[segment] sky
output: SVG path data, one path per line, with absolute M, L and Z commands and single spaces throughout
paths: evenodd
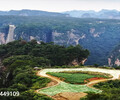
M 29 9 L 34 10 L 40 10 L 54 12 L 60 12 L 74 10 L 91 10 L 100 11 L 102 9 L 115 9 L 120 11 L 120 0 L 0 0 L 0 10 L 4 11 L 13 10 Z

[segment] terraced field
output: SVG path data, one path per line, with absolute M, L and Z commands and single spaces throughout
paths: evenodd
M 49 87 L 47 87 L 36 91 L 43 94 L 45 94 L 52 97 L 53 96 L 60 93 L 69 92 L 77 93 L 80 92 L 92 92 L 99 93 L 103 91 L 101 90 L 96 89 L 90 86 L 99 82 L 105 81 L 107 80 L 118 79 L 120 74 L 120 70 L 112 70 L 108 69 L 94 68 L 71 68 L 73 69 L 67 68 L 59 68 L 57 69 L 44 69 L 39 72 L 38 71 L 38 75 L 43 77 L 47 77 L 57 82 L 57 84 Z M 85 71 L 100 72 L 109 74 L 113 76 L 114 77 L 110 79 L 106 79 L 100 80 L 92 81 L 84 85 L 78 85 L 66 83 L 57 78 L 50 76 L 45 73 L 50 72 L 62 72 L 65 71 Z
M 90 74 L 92 75 L 85 73 L 87 74 L 80 72 L 48 72 L 47 74 L 57 77 L 61 78 L 60 79 L 65 81 L 66 82 L 73 84 L 83 84 L 89 82 L 89 80 L 88 79 L 97 77 L 98 78 L 109 78 L 106 76 L 102 75 L 98 75 Z

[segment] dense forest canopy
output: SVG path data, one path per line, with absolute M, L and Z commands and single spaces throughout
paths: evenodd
M 66 46 L 60 46 L 53 43 L 52 42 L 48 43 L 41 42 L 39 45 L 36 40 L 32 40 L 31 42 L 27 42 L 24 40 L 16 40 L 18 41 L 11 42 L 7 44 L 1 45 L 0 46 L 0 57 L 3 59 L 7 57 L 9 57 L 17 55 L 27 55 L 37 57 L 41 57 L 41 60 L 43 56 L 43 59 L 47 59 L 45 61 L 49 60 L 48 61 L 50 62 L 50 66 L 52 66 L 59 65 L 57 66 L 63 65 L 67 65 L 71 63 L 74 59 L 77 59 L 79 63 L 80 62 L 88 57 L 89 53 L 90 52 L 86 49 L 83 49 L 80 45 L 72 46 L 64 47 Z M 35 59 L 37 59 L 36 57 Z M 46 62 L 45 64 L 47 64 Z

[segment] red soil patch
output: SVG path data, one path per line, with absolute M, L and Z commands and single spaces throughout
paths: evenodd
M 89 82 L 87 81 L 91 82 L 90 81 L 98 80 L 105 79 L 107 78 L 99 77 L 93 77 L 95 78 L 91 78 L 84 81 L 87 82 L 85 81 Z

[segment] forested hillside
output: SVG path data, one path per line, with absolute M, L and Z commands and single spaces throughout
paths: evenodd
M 68 65 L 72 65 L 72 61 L 77 60 L 75 61 L 79 64 L 77 65 L 81 65 L 82 60 L 86 59 L 88 57 L 89 53 L 90 52 L 86 49 L 84 49 L 79 45 L 75 46 L 71 46 L 67 47 L 56 45 L 52 43 L 46 43 L 42 42 L 39 44 L 34 40 L 27 42 L 24 40 L 18 40 L 16 41 L 7 43 L 9 44 L 0 45 L 0 91 L 19 91 L 20 93 L 20 95 L 18 96 L 0 96 L 0 99 L 3 100 L 47 100 L 53 100 L 41 94 L 37 94 L 34 92 L 37 88 L 38 89 L 45 87 L 50 81 L 50 79 L 41 77 L 35 75 L 36 71 L 32 69 L 36 68 L 36 67 L 40 69 L 45 68 L 51 68 L 55 66 L 57 67 L 58 66 L 65 67 Z M 2 93 L 0 94 L 1 95 L 2 95 Z
M 38 43 L 40 43 L 40 41 L 49 42 L 53 42 L 56 44 L 67 46 L 71 45 L 75 45 L 79 44 L 90 51 L 90 55 L 86 63 L 87 64 L 92 65 L 90 64 L 108 65 L 108 57 L 110 52 L 111 52 L 115 45 L 119 43 L 120 41 L 120 20 L 97 19 L 84 19 L 67 17 L 57 16 L 33 16 L 0 16 L 0 42 L 1 44 L 6 43 L 7 38 L 8 40 L 8 35 L 10 28 L 9 24 L 10 25 L 14 25 L 15 26 L 13 38 L 14 40 L 23 39 L 29 41 L 33 39 L 37 40 Z

